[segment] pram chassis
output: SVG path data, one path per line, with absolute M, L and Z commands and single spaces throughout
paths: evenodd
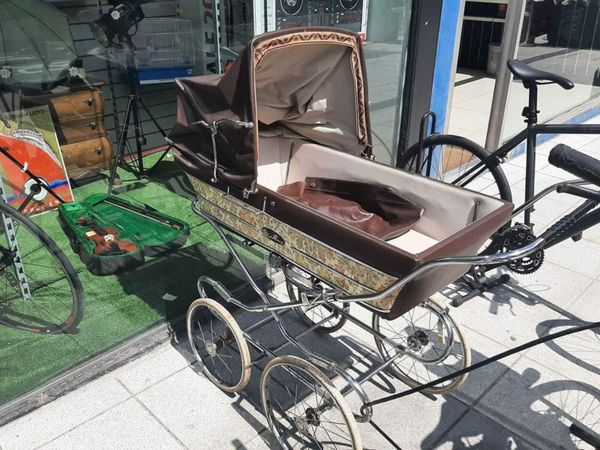
M 388 296 L 416 277 L 433 268 L 446 265 L 457 265 L 498 264 L 527 256 L 542 247 L 546 241 L 541 238 L 522 248 L 505 253 L 489 255 L 446 257 L 427 262 L 381 291 L 366 295 L 349 295 L 335 288 L 323 289 L 320 296 L 302 295 L 299 301 L 283 301 L 266 292 L 257 284 L 243 260 L 224 230 L 229 228 L 210 217 L 194 203 L 193 210 L 211 224 L 240 268 L 244 278 L 261 300 L 260 305 L 248 305 L 235 298 L 222 283 L 207 276 L 199 277 L 197 284 L 201 299 L 192 304 L 188 312 L 188 335 L 193 351 L 203 370 L 210 380 L 226 392 L 237 392 L 243 389 L 249 381 L 251 368 L 268 356 L 271 360 L 264 369 L 261 381 L 261 398 L 269 424 L 282 447 L 287 449 L 287 445 L 279 430 L 274 407 L 269 401 L 269 375 L 280 366 L 284 367 L 286 374 L 293 374 L 306 389 L 312 386 L 327 397 L 318 408 L 311 410 L 314 417 L 320 417 L 332 408 L 342 410 L 353 448 L 362 448 L 355 422 L 369 422 L 373 414 L 372 405 L 362 385 L 384 371 L 395 373 L 393 369 L 395 361 L 405 355 L 418 360 L 418 355 L 353 315 L 342 306 L 357 303 L 371 311 L 377 317 L 377 310 L 369 302 Z M 382 361 L 356 379 L 335 362 L 314 352 L 298 340 L 327 323 L 333 317 L 341 317 L 369 333 L 377 340 L 393 347 L 396 354 L 385 354 L 381 351 Z M 217 349 L 237 343 L 241 372 L 238 382 L 227 385 L 212 373 L 208 363 L 199 354 L 197 340 L 193 331 L 194 313 L 203 306 L 217 310 L 217 315 L 224 319 L 225 329 L 222 336 L 204 343 L 207 356 L 218 354 Z M 295 336 L 289 332 L 282 318 L 290 310 L 323 306 L 332 314 L 314 323 Z M 429 300 L 424 303 L 439 319 L 446 332 L 446 351 L 428 363 L 443 363 L 458 335 L 462 338 L 461 330 L 453 321 L 447 310 Z M 207 291 L 209 285 L 224 302 L 251 313 L 271 313 L 243 331 L 230 313 L 217 302 L 208 298 Z M 285 341 L 273 350 L 253 338 L 252 332 L 274 320 Z M 450 385 L 437 390 L 435 385 L 420 389 L 420 382 L 410 379 L 404 381 L 416 391 L 429 395 L 447 392 L 458 387 L 466 377 L 466 372 L 457 375 Z M 355 392 L 363 406 L 352 415 L 342 397 Z M 306 360 L 293 356 L 278 356 L 289 343 L 302 352 Z M 306 427 L 299 432 L 307 439 L 312 418 L 292 425 L 297 428 Z M 346 383 L 338 390 L 324 373 L 341 376 Z M 465 354 L 461 372 L 470 366 L 470 353 L 463 339 Z M 260 355 L 251 361 L 248 344 Z M 278 256 L 271 253 L 270 262 L 276 261 Z

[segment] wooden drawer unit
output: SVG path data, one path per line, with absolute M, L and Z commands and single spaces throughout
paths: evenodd
M 105 136 L 100 138 L 92 139 L 76 143 L 63 145 L 61 148 L 65 164 L 71 177 L 77 177 L 87 172 L 108 169 L 110 165 L 112 154 L 111 144 Z
M 112 156 L 112 147 L 110 142 L 107 138 L 104 123 L 104 100 L 102 92 L 97 87 L 80 86 L 68 89 L 63 87 L 61 91 L 28 97 L 24 101 L 26 106 L 48 105 L 50 109 L 68 174 L 72 177 L 76 177 L 88 172 L 103 170 L 109 168 Z
M 101 91 L 97 90 L 87 90 L 85 91 L 75 92 L 55 97 L 50 98 L 50 102 L 53 110 L 59 120 L 67 120 L 71 118 L 92 117 L 102 116 L 104 108 L 104 99 Z
M 59 121 L 60 133 L 57 128 L 57 134 L 60 134 L 59 140 L 70 144 L 87 140 L 100 138 L 106 135 L 103 118 L 98 116 L 86 116 L 88 117 L 61 118 Z

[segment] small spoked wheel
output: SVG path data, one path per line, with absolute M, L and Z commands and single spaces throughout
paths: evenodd
M 294 309 L 300 317 L 307 325 L 311 326 L 317 323 L 324 322 L 314 330 L 324 334 L 332 333 L 342 328 L 346 321 L 345 317 L 325 304 L 310 306 L 304 306 Z M 320 280 L 295 266 L 288 264 L 284 269 L 284 273 L 286 277 L 286 286 L 289 299 L 293 302 L 301 301 L 301 294 L 314 295 L 321 288 L 326 288 Z M 343 307 L 347 310 L 348 306 Z
M 238 392 L 246 386 L 250 378 L 251 370 L 250 366 L 251 362 L 247 343 L 239 326 L 230 313 L 219 303 L 211 299 L 198 299 L 190 305 L 187 315 L 187 329 L 189 342 L 193 352 L 203 372 L 213 383 L 225 392 Z
M 390 367 L 393 374 L 402 381 L 412 387 L 420 386 L 469 366 L 471 361 L 471 353 L 461 328 L 444 308 L 436 302 L 429 299 L 393 321 L 386 321 L 375 314 L 373 318 L 373 329 L 387 338 L 387 340 L 376 337 L 376 344 L 381 355 L 385 361 L 397 356 Z M 465 380 L 468 375 L 464 374 L 424 390 L 431 394 L 445 394 L 458 388 Z
M 361 437 L 353 415 L 341 394 L 321 371 L 311 363 L 295 356 L 282 356 L 271 360 L 264 370 L 261 379 L 261 395 L 263 408 L 271 430 L 282 448 L 287 449 L 301 448 L 318 449 L 362 449 Z

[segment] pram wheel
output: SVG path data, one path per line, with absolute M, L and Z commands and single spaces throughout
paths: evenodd
M 264 411 L 271 430 L 283 449 L 304 448 L 335 449 L 348 448 L 356 450 L 362 449 L 360 433 L 353 415 L 341 394 L 329 379 L 317 367 L 305 360 L 294 356 L 280 356 L 270 361 L 264 369 L 261 379 L 261 397 Z
M 238 392 L 246 386 L 250 378 L 251 368 L 250 354 L 247 343 L 239 326 L 233 317 L 222 305 L 211 299 L 197 299 L 190 305 L 187 315 L 187 329 L 189 342 L 193 352 L 203 372 L 213 383 L 225 392 Z
M 307 325 L 311 326 L 322 321 L 324 323 L 314 330 L 316 331 L 325 334 L 334 332 L 342 328 L 346 321 L 345 317 L 330 308 L 325 304 L 309 306 L 294 309 L 299 316 Z M 322 293 L 319 280 L 297 267 L 287 263 L 284 267 L 284 271 L 288 296 L 291 302 L 296 302 L 301 300 L 301 293 L 314 296 L 317 293 Z M 347 309 L 349 306 L 345 304 L 344 308 Z
M 465 339 L 461 328 L 444 308 L 436 302 L 430 299 L 409 311 L 399 318 L 393 321 L 385 321 L 375 314 L 373 318 L 373 329 L 382 334 L 392 341 L 397 343 L 397 347 L 375 336 L 376 342 L 379 351 L 384 360 L 388 360 L 399 352 L 404 352 L 405 355 L 397 357 L 390 367 L 394 375 L 413 388 L 447 375 L 470 365 L 471 359 L 470 349 Z M 442 394 L 450 392 L 456 389 L 465 381 L 467 373 L 423 391 L 432 394 Z

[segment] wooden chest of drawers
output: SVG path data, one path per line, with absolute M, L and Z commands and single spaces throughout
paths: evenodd
M 87 86 L 41 95 L 28 97 L 25 102 L 30 105 L 48 105 L 50 109 L 63 156 L 69 176 L 75 178 L 87 172 L 92 172 L 109 169 L 112 156 L 112 146 L 106 135 L 104 123 L 104 99 L 102 93 L 99 89 Z

